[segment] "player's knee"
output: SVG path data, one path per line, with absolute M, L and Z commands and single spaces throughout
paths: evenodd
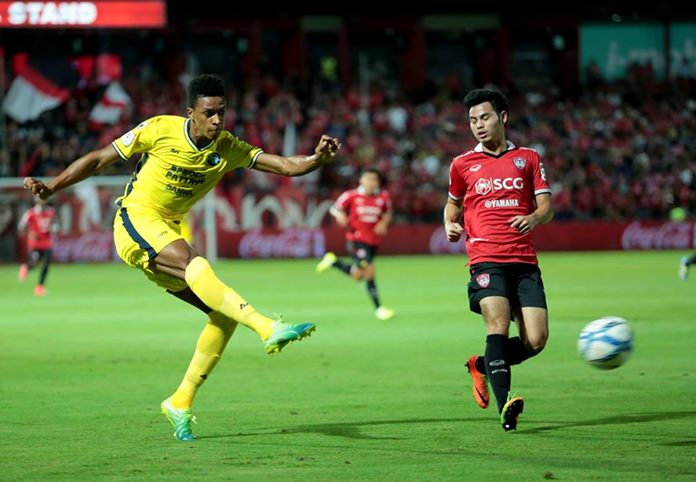
M 541 352 L 544 348 L 547 342 L 548 338 L 548 332 L 543 332 L 532 336 L 528 336 L 527 343 L 527 347 L 529 351 L 535 355 Z
M 209 322 L 214 325 L 218 327 L 226 336 L 231 336 L 235 330 L 238 325 L 236 321 L 220 313 L 214 311 L 209 313 Z
M 356 281 L 360 281 L 364 279 L 365 274 L 364 270 L 360 268 L 354 268 L 351 272 L 351 274 L 352 278 Z
M 166 246 L 159 252 L 155 258 L 156 263 L 180 270 L 185 270 L 191 261 L 200 255 L 183 240 L 176 240 Z

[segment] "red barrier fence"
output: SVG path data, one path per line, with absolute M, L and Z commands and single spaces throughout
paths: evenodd
M 696 222 L 673 223 L 669 222 L 559 222 L 539 227 L 532 232 L 537 251 L 615 250 L 696 249 Z M 320 257 L 327 249 L 345 255 L 345 245 L 343 231 L 337 227 L 322 229 L 294 228 L 279 230 L 226 231 L 218 228 L 218 255 L 224 258 L 301 258 Z M 394 225 L 378 250 L 380 254 L 444 254 L 465 253 L 464 242 L 450 243 L 446 240 L 443 228 L 436 224 L 424 225 Z M 115 258 L 111 231 L 88 231 L 83 233 L 57 235 L 54 250 L 55 260 L 61 262 L 79 262 L 108 261 Z
M 533 231 L 534 243 L 539 251 L 604 250 L 692 249 L 696 247 L 696 223 L 644 222 L 559 222 L 539 227 Z M 317 257 L 327 250 L 344 253 L 343 231 L 336 227 L 325 229 L 300 229 L 235 232 L 218 230 L 218 250 L 221 257 L 264 258 L 269 257 Z M 380 247 L 380 254 L 448 254 L 465 252 L 464 243 L 448 243 L 443 228 L 439 225 L 394 225 Z
M 262 195 L 247 194 L 240 198 L 217 196 L 213 204 L 219 257 L 266 258 L 273 257 L 296 258 L 318 257 L 328 250 L 345 254 L 344 232 L 333 223 L 327 228 L 323 227 L 331 216 L 327 213 L 332 201 L 306 198 L 296 192 Z M 678 223 L 654 221 L 642 222 L 589 221 L 585 222 L 556 222 L 536 228 L 531 234 L 538 251 L 603 250 L 696 249 L 696 221 Z M 107 261 L 116 259 L 110 227 L 115 208 L 113 200 L 122 190 L 121 184 L 108 187 L 101 186 L 85 193 L 73 192 L 61 193 L 56 201 L 61 227 L 54 246 L 55 259 L 62 262 L 85 261 Z M 448 243 L 440 224 L 399 224 L 392 227 L 382 243 L 379 254 L 433 254 L 464 253 L 464 243 Z M 27 206 L 28 196 L 18 186 L 15 191 L 6 190 L 6 197 L 10 202 L 4 205 L 4 215 L 0 217 L 0 254 L 8 259 L 26 258 L 24 239 L 17 239 L 16 221 Z M 203 206 L 198 205 L 190 217 L 194 230 L 194 246 L 204 249 Z M 23 202 L 24 206 L 13 213 L 12 202 Z M 270 221 L 274 229 L 260 229 Z

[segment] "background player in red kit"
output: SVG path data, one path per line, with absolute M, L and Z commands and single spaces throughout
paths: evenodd
M 21 282 L 26 279 L 28 272 L 41 262 L 41 270 L 38 283 L 34 290 L 34 294 L 38 296 L 45 296 L 45 283 L 52 255 L 52 234 L 57 226 L 57 219 L 55 210 L 46 204 L 44 200 L 37 199 L 34 206 L 25 213 L 19 221 L 19 231 L 27 230 L 27 241 L 28 261 L 20 266 L 18 278 Z
M 465 230 L 471 277 L 468 288 L 470 309 L 483 316 L 487 334 L 485 356 L 472 356 L 466 363 L 473 380 L 474 398 L 483 409 L 489 404 L 488 380 L 495 395 L 504 431 L 516 430 L 518 418 L 524 407 L 523 398 L 510 394 L 511 374 L 510 366 L 518 364 L 540 352 L 545 346 L 548 336 L 548 318 L 544 288 L 530 232 L 536 225 L 548 223 L 553 217 L 549 188 L 541 158 L 533 149 L 517 147 L 506 139 L 505 130 L 509 115 L 507 98 L 495 90 L 478 89 L 468 93 L 463 102 L 469 110 L 470 127 L 479 144 L 473 149 L 455 158 L 450 167 L 449 197 L 444 212 L 444 223 L 449 242 L 457 242 Z M 519 336 L 509 338 L 510 320 L 517 322 Z M 464 227 L 460 223 L 464 211 Z
M 358 188 L 344 192 L 336 201 L 330 212 L 340 226 L 347 228 L 346 235 L 347 247 L 353 261 L 352 265 L 342 262 L 333 252 L 327 252 L 317 266 L 316 271 L 321 274 L 333 266 L 358 281 L 366 280 L 367 291 L 375 306 L 375 315 L 378 319 L 385 320 L 394 317 L 394 311 L 381 305 L 375 281 L 375 270 L 373 262 L 380 242 L 380 236 L 386 235 L 392 213 L 391 201 L 387 191 L 382 189 L 381 174 L 377 169 L 365 169 L 361 175 Z

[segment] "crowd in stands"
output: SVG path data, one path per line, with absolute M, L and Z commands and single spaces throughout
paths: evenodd
M 665 219 L 671 207 L 679 206 L 696 215 L 696 93 L 691 82 L 655 82 L 649 72 L 629 68 L 629 76 L 622 82 L 609 83 L 592 78 L 580 95 L 566 98 L 555 89 L 544 92 L 508 92 L 512 103 L 508 134 L 511 142 L 535 148 L 542 156 L 552 184 L 557 219 Z M 310 153 L 322 132 L 341 138 L 343 149 L 333 165 L 307 177 L 290 180 L 252 171 L 237 171 L 226 178 L 221 188 L 228 194 L 293 189 L 327 198 L 357 184 L 357 174 L 363 166 L 377 166 L 384 174 L 393 198 L 397 221 L 439 222 L 447 191 L 449 163 L 453 157 L 474 147 L 461 89 L 442 87 L 424 101 L 409 101 L 393 82 L 374 82 L 365 97 L 357 87 L 339 89 L 318 85 L 303 91 L 265 75 L 251 89 L 229 88 L 226 127 L 243 139 L 272 153 Z M 97 126 L 89 122 L 89 113 L 104 87 L 92 86 L 77 91 L 64 105 L 43 114 L 38 121 L 20 125 L 6 117 L 6 149 L 0 150 L 0 176 L 48 176 L 56 174 L 81 154 L 106 144 L 146 118 L 163 113 L 185 115 L 185 91 L 180 80 L 146 82 L 127 76 L 121 83 L 134 102 L 134 109 L 124 114 L 116 126 Z M 105 174 L 129 174 L 135 164 L 122 162 Z

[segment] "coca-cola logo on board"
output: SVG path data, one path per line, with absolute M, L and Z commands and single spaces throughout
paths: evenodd
M 251 231 L 244 234 L 239 245 L 239 255 L 243 258 L 266 258 L 277 257 L 296 258 L 319 257 L 325 252 L 325 239 L 322 230 L 290 229 L 276 233 L 266 233 L 258 231 Z
M 690 249 L 692 246 L 692 228 L 691 223 L 680 223 L 668 222 L 652 226 L 645 226 L 637 221 L 628 225 L 623 232 L 621 238 L 621 245 L 624 250 L 641 249 Z
M 56 261 L 63 262 L 99 262 L 112 261 L 114 257 L 113 233 L 109 231 L 90 231 L 76 236 L 58 236 L 53 247 L 53 256 Z

